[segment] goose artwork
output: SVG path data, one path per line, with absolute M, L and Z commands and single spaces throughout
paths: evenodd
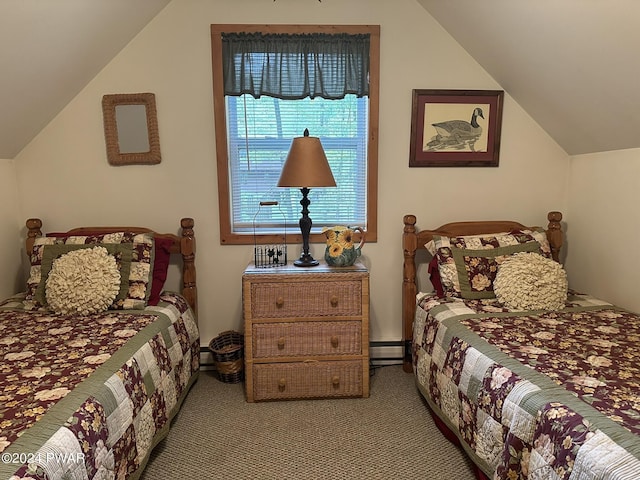
M 424 146 L 424 151 L 459 150 L 476 151 L 476 143 L 481 136 L 483 131 L 482 127 L 478 122 L 478 118 L 485 119 L 483 111 L 481 107 L 475 107 L 471 116 L 470 121 L 454 119 L 431 124 L 436 131 L 436 135 L 427 140 Z M 487 151 L 482 148 L 478 151 Z

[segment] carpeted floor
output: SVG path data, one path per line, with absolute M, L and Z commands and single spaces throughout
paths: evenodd
M 217 380 L 211 372 L 203 371 L 186 400 L 167 438 L 157 446 L 143 475 L 142 480 L 199 478 L 214 479 L 283 479 L 327 480 L 376 479 L 471 480 L 475 478 L 465 455 L 445 439 L 434 425 L 424 401 L 414 385 L 413 376 L 403 372 L 401 366 L 388 366 L 375 369 L 371 381 L 371 396 L 367 399 L 352 399 L 245 403 L 242 384 L 226 384 Z

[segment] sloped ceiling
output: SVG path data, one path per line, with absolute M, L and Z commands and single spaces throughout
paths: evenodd
M 640 56 L 637 51 L 640 44 L 640 3 L 636 0 L 416 0 L 433 16 L 558 143 L 569 155 L 640 147 Z M 0 0 L 0 158 L 11 159 L 79 92 L 170 0 Z M 477 87 L 472 79 L 468 79 L 469 90 Z M 438 48 L 426 44 L 423 48 Z
M 417 0 L 504 89 L 571 155 L 640 147 L 640 55 L 638 51 L 640 44 L 640 3 L 636 0 L 481 0 Z M 474 88 L 473 79 L 469 79 L 469 88 Z
M 0 158 L 13 159 L 87 84 L 158 12 L 168 4 L 170 0 L 0 0 Z

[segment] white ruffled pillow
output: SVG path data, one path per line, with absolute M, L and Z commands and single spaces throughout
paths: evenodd
M 72 251 L 57 258 L 54 262 L 46 282 L 46 299 L 50 308 L 56 312 L 64 314 L 73 313 L 88 314 L 106 311 L 119 293 L 121 277 L 115 257 L 109 254 L 105 247 L 94 247 Z
M 555 310 L 563 308 L 567 298 L 568 284 L 566 273 L 560 264 L 537 253 L 517 253 L 507 259 L 499 266 L 494 283 L 494 291 L 497 299 L 509 309 L 518 310 Z

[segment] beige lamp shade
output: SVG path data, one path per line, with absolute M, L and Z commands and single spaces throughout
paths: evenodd
M 301 188 L 308 187 L 335 187 L 336 183 L 332 173 L 321 143 L 319 138 L 315 137 L 310 137 L 307 129 L 305 129 L 304 136 L 294 138 L 277 184 L 278 187 L 296 187 Z

